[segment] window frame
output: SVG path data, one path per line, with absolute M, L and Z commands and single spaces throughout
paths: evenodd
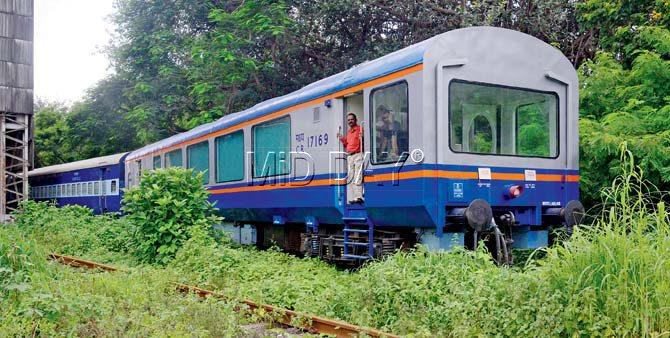
M 292 140 L 292 119 L 290 114 L 287 114 L 280 117 L 258 123 L 251 127 L 251 147 L 253 155 L 251 162 L 251 177 L 255 179 L 256 178 L 266 178 L 277 177 L 281 176 L 290 175 L 293 169 L 291 163 L 290 164 L 292 148 L 291 146 Z M 289 131 L 289 154 L 288 152 L 289 169 L 287 173 L 279 173 L 272 175 L 267 175 L 255 176 L 255 150 L 255 131 L 254 131 L 256 127 L 271 123 L 288 117 Z
M 374 88 L 370 91 L 368 104 L 369 114 L 369 122 L 374 121 L 373 99 L 375 92 L 405 83 L 406 87 L 407 107 L 407 136 L 408 142 L 407 147 L 409 151 L 410 127 L 410 109 L 409 83 L 405 78 L 400 80 Z M 393 164 L 397 163 L 403 159 L 402 154 L 398 154 L 398 159 L 382 162 L 376 162 L 374 154 L 374 138 L 373 129 L 369 126 L 372 124 L 368 122 L 368 126 L 370 138 L 369 144 L 370 154 L 370 163 L 373 165 L 380 165 Z M 409 153 L 405 156 L 405 161 L 409 157 Z M 364 151 L 365 140 L 363 141 L 363 149 Z
M 198 173 L 203 171 L 196 171 L 195 168 L 190 168 L 189 164 L 191 157 L 189 151 L 193 147 L 205 144 L 207 145 L 207 168 L 205 173 L 206 182 L 203 182 L 205 186 L 210 184 L 210 176 L 211 168 L 209 139 L 203 141 L 191 144 L 186 147 L 186 165 L 182 168 L 189 169 L 194 169 L 194 174 Z
M 110 182 L 109 187 L 110 187 L 109 191 L 109 195 L 112 196 L 118 195 L 119 193 L 119 186 L 118 179 L 113 179 L 108 182 Z
M 153 170 L 160 169 L 164 168 L 163 167 L 163 160 L 161 154 L 159 154 L 152 157 L 152 162 Z M 158 157 L 158 163 L 159 165 L 160 166 L 156 167 L 156 160 Z
M 245 150 L 245 134 L 243 129 L 239 129 L 239 130 L 228 133 L 223 135 L 217 136 L 214 140 L 214 172 L 214 179 L 215 183 L 221 183 L 234 182 L 241 181 L 245 179 L 246 168 Z M 229 180 L 219 181 L 218 178 L 218 172 L 219 170 L 218 165 L 219 161 L 217 140 L 218 140 L 224 137 L 232 135 L 238 133 L 242 133 L 242 155 L 243 159 L 242 164 L 242 174 L 240 179 Z M 252 165 L 253 167 L 253 160 Z
M 166 168 L 171 168 L 175 167 L 186 168 L 184 165 L 184 151 L 183 147 L 178 147 L 178 148 L 168 151 L 163 155 L 166 157 L 163 167 Z M 171 153 L 176 153 L 178 152 L 179 153 L 181 160 L 181 164 L 179 165 L 174 165 L 170 162 L 170 166 L 167 166 L 168 162 L 167 161 L 167 157 L 169 157 Z
M 513 86 L 465 80 L 454 78 L 449 81 L 447 96 L 447 114 L 448 146 L 451 152 L 457 154 L 468 154 L 482 156 L 512 157 L 525 158 L 534 158 L 556 160 L 561 154 L 561 138 L 560 117 L 561 113 L 560 108 L 560 96 L 554 91 L 547 91 L 535 89 Z M 552 95 L 556 100 L 556 133 L 557 139 L 556 146 L 556 156 L 552 157 L 519 155 L 515 154 L 498 154 L 457 151 L 452 148 L 452 138 L 451 123 L 452 119 L 451 98 L 451 87 L 453 83 L 469 84 L 490 87 L 526 91 L 543 94 Z M 515 139 L 514 150 L 516 153 L 516 137 L 518 134 L 518 125 L 516 119 L 516 115 L 519 107 L 516 107 L 514 112 L 515 118 L 514 125 Z

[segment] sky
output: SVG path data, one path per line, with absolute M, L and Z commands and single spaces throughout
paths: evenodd
M 105 47 L 110 39 L 114 27 L 106 17 L 113 12 L 113 0 L 34 0 L 35 53 L 34 57 L 35 67 L 35 99 L 57 101 L 69 104 L 82 99 L 87 89 L 111 72 L 108 59 L 101 50 Z

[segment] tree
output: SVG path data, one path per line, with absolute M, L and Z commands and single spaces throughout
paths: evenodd
M 590 0 L 580 5 L 580 19 L 584 26 L 598 31 L 603 51 L 594 60 L 584 63 L 579 69 L 581 88 L 580 92 L 581 114 L 580 128 L 581 142 L 582 191 L 586 201 L 592 203 L 598 201 L 600 189 L 608 185 L 619 172 L 619 145 L 625 142 L 644 172 L 647 179 L 664 191 L 670 188 L 670 6 L 667 2 L 651 1 L 616 1 Z
M 37 102 L 35 109 L 35 138 L 36 160 L 35 167 L 41 167 L 95 157 L 133 150 L 141 146 L 136 130 L 133 124 L 129 122 L 122 109 L 124 91 L 128 83 L 117 77 L 113 76 L 102 80 L 95 86 L 88 90 L 87 94 L 82 102 L 78 102 L 69 107 L 59 103 Z
M 37 100 L 34 109 L 35 127 L 35 166 L 36 168 L 72 161 L 73 158 L 68 150 L 69 144 L 67 137 L 68 128 L 65 120 L 67 112 L 67 108 L 63 103 L 41 101 Z

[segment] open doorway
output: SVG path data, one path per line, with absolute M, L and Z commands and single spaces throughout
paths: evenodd
M 364 134 L 367 126 L 364 111 L 364 98 L 362 92 L 358 92 L 343 98 L 344 103 L 343 108 L 344 106 L 342 117 L 342 125 L 341 134 L 346 135 L 349 130 L 349 126 L 347 120 L 347 115 L 352 113 L 356 115 L 358 125 L 362 127 Z M 355 201 L 354 195 L 355 197 L 354 191 L 355 187 L 351 183 L 351 179 L 349 176 L 347 180 L 350 184 L 346 185 L 345 194 L 345 201 L 349 204 L 353 204 L 349 202 Z M 365 146 L 364 148 L 365 140 L 361 139 L 361 155 L 364 159 Z M 342 145 L 342 151 L 346 151 Z M 362 167 L 361 169 L 360 175 L 362 175 Z

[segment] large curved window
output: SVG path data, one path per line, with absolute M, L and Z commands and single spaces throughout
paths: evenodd
M 558 123 L 558 99 L 556 94 L 526 89 L 513 88 L 454 80 L 449 85 L 449 116 L 450 148 L 455 152 L 502 155 L 555 158 L 559 154 Z

